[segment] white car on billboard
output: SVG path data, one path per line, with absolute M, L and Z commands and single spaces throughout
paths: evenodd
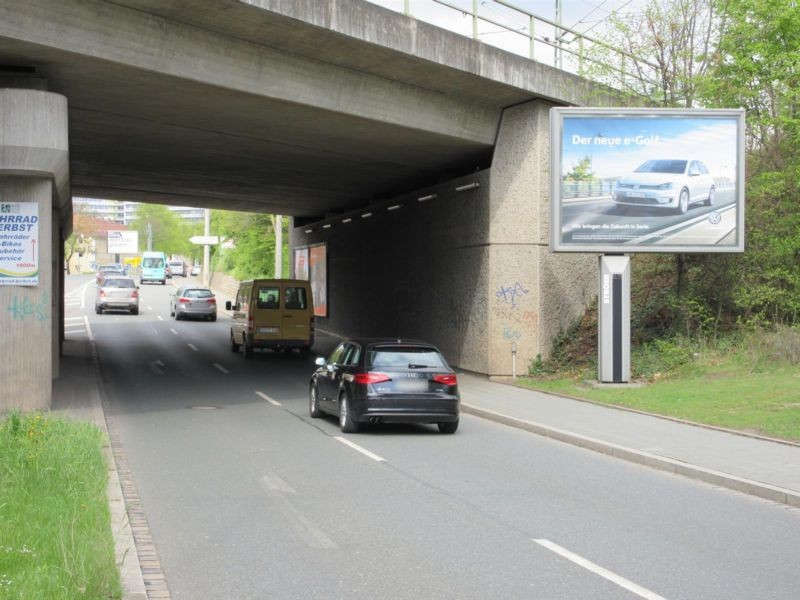
M 612 200 L 618 204 L 666 209 L 682 214 L 686 212 L 691 204 L 701 202 L 709 207 L 714 204 L 715 190 L 714 180 L 704 163 L 698 160 L 686 159 L 653 159 L 645 162 L 634 171 L 619 178 L 614 184 L 612 191 Z

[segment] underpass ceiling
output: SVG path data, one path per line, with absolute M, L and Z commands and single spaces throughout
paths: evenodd
M 73 195 L 314 217 L 334 214 L 490 166 L 494 132 L 505 106 L 536 97 L 531 92 L 423 61 L 385 47 L 350 38 L 234 0 L 196 2 L 188 11 L 185 2 L 151 2 L 147 0 L 120 0 L 111 4 L 135 8 L 164 19 L 186 22 L 245 42 L 272 45 L 284 52 L 311 53 L 314 39 L 320 52 L 313 64 L 329 60 L 342 67 L 367 71 L 370 77 L 393 77 L 392 84 L 412 102 L 421 93 L 420 112 L 430 106 L 441 113 L 415 122 L 413 105 L 404 120 L 391 113 L 380 119 L 380 101 L 386 99 L 386 89 L 369 106 L 370 118 L 360 117 L 356 111 L 337 111 L 219 85 L 108 59 L 70 39 L 59 44 L 32 43 L 35 33 L 0 36 L 0 64 L 31 66 L 48 81 L 48 89 L 69 98 L 71 180 Z M 380 10 L 372 17 L 407 26 L 409 19 Z M 359 94 L 369 97 L 371 90 L 341 89 L 342 103 Z M 70 1 L 52 3 L 52 9 L 68 14 Z M 447 98 L 452 98 L 452 123 L 448 123 Z M 50 0 L 30 0 L 42 11 Z M 164 61 L 180 49 L 164 48 Z M 473 44 L 453 34 L 456 44 Z M 0 15 L 8 0 L 0 0 Z M 169 23 L 156 22 L 156 27 L 169 27 Z

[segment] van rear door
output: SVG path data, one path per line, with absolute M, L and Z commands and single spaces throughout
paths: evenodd
M 279 284 L 258 284 L 254 294 L 255 305 L 252 310 L 254 331 L 255 338 L 262 340 L 278 340 L 285 339 L 282 333 L 282 322 L 280 306 L 281 290 Z
M 310 300 L 307 287 L 301 285 L 286 283 L 283 287 L 283 339 L 290 340 L 309 341 L 311 334 L 311 319 Z

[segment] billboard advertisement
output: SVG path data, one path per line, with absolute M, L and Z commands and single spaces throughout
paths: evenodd
M 744 110 L 555 108 L 551 110 L 551 250 L 558 252 L 632 253 L 637 252 L 744 252 Z
M 294 278 L 310 281 L 314 303 L 314 315 L 318 317 L 328 317 L 327 296 L 327 248 L 326 243 L 312 246 L 294 249 Z
M 31 202 L 2 202 L 0 206 L 0 285 L 36 286 L 38 282 L 38 272 L 39 254 L 37 246 L 39 241 L 38 214 L 38 204 Z
M 107 233 L 107 252 L 110 254 L 138 254 L 138 231 L 117 231 L 109 230 Z

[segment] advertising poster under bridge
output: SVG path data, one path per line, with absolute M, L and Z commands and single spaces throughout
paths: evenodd
M 29 202 L 2 202 L 0 206 L 0 285 L 38 286 L 38 244 L 39 240 L 38 215 L 38 204 Z

